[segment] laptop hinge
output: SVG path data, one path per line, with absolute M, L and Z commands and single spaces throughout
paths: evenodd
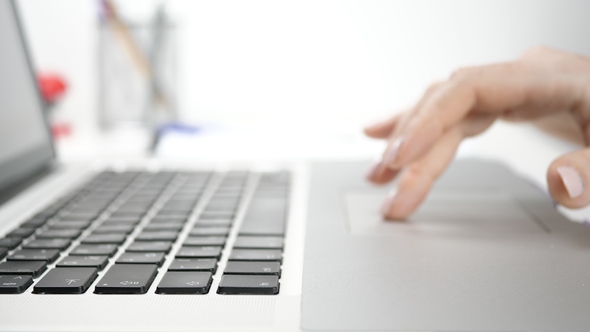
M 25 179 L 7 187 L 6 189 L 0 190 L 0 206 L 36 183 L 40 180 L 56 170 L 58 166 L 58 164 L 54 162 L 51 162 L 34 171 L 27 177 Z

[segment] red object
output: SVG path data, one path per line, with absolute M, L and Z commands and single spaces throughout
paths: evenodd
M 70 125 L 68 124 L 53 124 L 51 127 L 52 134 L 54 138 L 58 139 L 59 138 L 70 136 L 72 131 Z
M 67 84 L 64 78 L 56 74 L 39 74 L 37 78 L 41 93 L 44 100 L 49 104 L 56 102 L 60 98 L 64 95 L 67 89 Z

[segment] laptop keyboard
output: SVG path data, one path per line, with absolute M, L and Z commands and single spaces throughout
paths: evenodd
M 156 294 L 260 294 L 271 295 L 278 294 L 290 187 L 290 174 L 286 172 L 259 173 L 237 172 L 218 173 L 208 172 L 119 172 L 102 172 L 80 188 L 54 202 L 37 214 L 0 238 L 0 294 L 20 294 L 32 287 L 35 294 L 80 294 L 88 292 L 99 294 L 143 294 L 154 288 Z M 232 248 L 224 250 L 231 234 L 235 238 Z M 212 281 L 219 275 L 220 281 L 216 290 L 211 290 Z M 246 209 L 240 224 L 236 218 L 241 209 Z M 226 262 L 224 271 L 218 271 L 218 263 L 222 260 Z M 158 284 L 154 284 L 155 276 L 164 273 Z

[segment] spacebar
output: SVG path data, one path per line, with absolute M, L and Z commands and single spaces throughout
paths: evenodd
M 285 231 L 285 222 L 287 202 L 287 197 L 270 197 L 267 195 L 257 193 L 254 196 L 247 211 L 239 232 L 240 235 L 284 235 Z

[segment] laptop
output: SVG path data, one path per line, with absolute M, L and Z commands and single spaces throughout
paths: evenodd
M 426 203 L 407 222 L 386 222 L 378 215 L 378 205 L 388 189 L 369 186 L 363 179 L 367 162 L 317 162 L 297 164 L 205 165 L 134 163 L 110 165 L 60 165 L 55 161 L 51 138 L 13 1 L 0 0 L 0 168 L 0 331 L 587 331 L 590 327 L 590 232 L 584 224 L 572 223 L 560 215 L 547 195 L 496 163 L 478 160 L 457 160 L 434 188 Z

